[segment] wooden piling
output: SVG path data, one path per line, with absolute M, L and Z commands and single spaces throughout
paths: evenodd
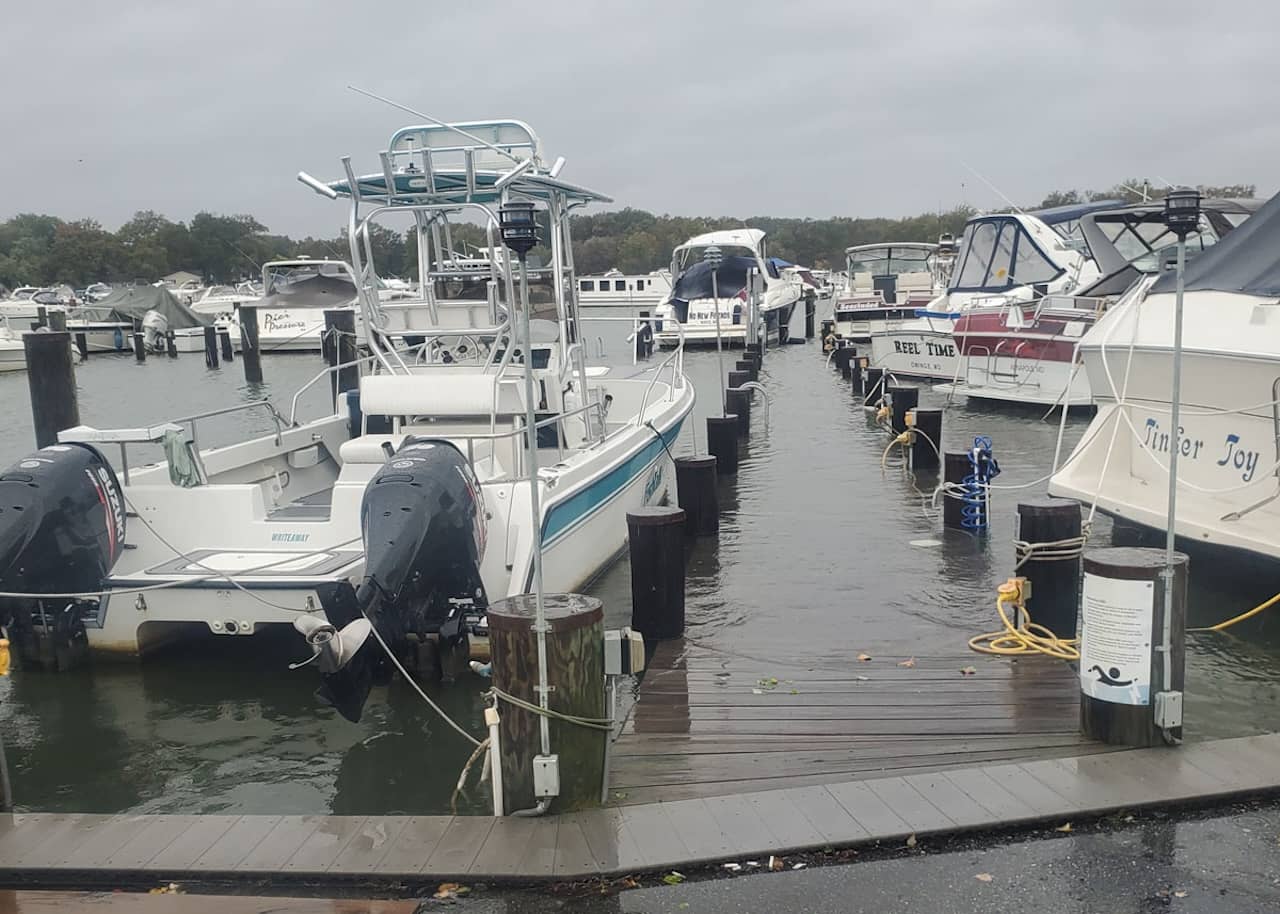
M 719 530 L 719 510 L 716 477 L 716 457 L 709 455 L 678 456 L 674 460 L 677 484 L 677 498 L 680 508 L 685 511 L 685 533 L 689 536 L 705 536 L 716 535 Z
M 1085 551 L 1082 617 L 1080 724 L 1083 735 L 1114 745 L 1149 747 L 1164 744 L 1163 731 L 1154 724 L 1156 694 L 1162 690 L 1165 658 L 1162 649 L 1166 579 L 1164 550 L 1155 548 L 1105 547 Z M 1182 692 L 1184 686 L 1186 597 L 1189 562 L 1185 554 L 1175 553 L 1170 663 L 1171 691 Z M 1181 726 L 1171 729 L 1173 738 L 1182 738 Z
M 631 627 L 643 634 L 647 644 L 680 637 L 685 630 L 685 574 L 684 537 L 685 513 L 682 508 L 667 506 L 641 507 L 627 513 L 631 575 L 632 608 Z
M 917 408 L 912 411 L 914 415 L 915 440 L 912 445 L 910 458 L 912 471 L 937 470 L 940 464 L 940 451 L 942 444 L 943 411 L 939 409 L 921 409 Z
M 67 314 L 65 310 L 55 310 L 48 312 L 46 325 L 50 330 L 61 332 L 67 330 Z
M 41 448 L 57 443 L 57 432 L 80 425 L 77 395 L 69 332 L 24 332 L 23 338 L 36 447 Z
M 707 431 L 708 450 L 716 459 L 717 472 L 721 475 L 736 475 L 738 468 L 738 418 L 736 414 L 727 414 L 720 417 L 707 417 Z
M 74 334 L 74 342 L 82 361 L 87 360 L 89 353 L 89 349 L 87 341 L 87 336 L 85 332 L 78 332 Z
M 245 380 L 249 383 L 261 383 L 263 379 L 259 341 L 259 332 L 257 306 L 241 304 L 238 309 L 241 330 L 242 356 Z
M 751 381 L 749 372 L 733 370 L 727 373 L 727 378 L 726 389 L 740 388 Z
M 203 331 L 204 345 L 206 364 L 207 368 L 217 368 L 219 365 L 216 330 L 214 326 L 204 326 Z
M 840 373 L 843 378 L 848 379 L 851 377 L 850 361 L 854 354 L 854 350 L 850 347 L 841 347 L 834 350 L 832 358 L 835 367 Z
M 606 717 L 604 666 L 604 618 L 601 601 L 578 594 L 545 594 L 544 609 L 549 630 L 546 635 L 549 707 L 559 713 L 597 720 Z M 487 611 L 493 682 L 496 688 L 532 704 L 538 704 L 537 636 L 534 630 L 535 595 L 524 594 L 492 602 Z M 560 795 L 552 801 L 551 812 L 558 813 L 599 805 L 603 785 L 607 732 L 552 718 L 550 724 L 551 753 L 559 757 Z M 505 809 L 509 813 L 534 807 L 533 759 L 541 753 L 539 715 L 505 702 L 499 702 L 500 753 Z
M 178 358 L 178 351 L 176 343 L 176 337 L 173 330 L 167 330 L 165 336 L 166 351 L 169 358 L 174 359 Z
M 759 368 L 762 367 L 764 352 L 764 344 L 761 342 L 746 343 L 745 350 L 749 353 L 754 353 Z
M 36 320 L 32 328 L 34 330 L 48 326 L 48 307 L 43 305 L 38 305 L 36 309 Z
M 735 371 L 744 372 L 748 375 L 748 380 L 754 382 L 758 381 L 758 371 L 754 360 L 749 358 L 748 359 L 740 360 L 735 363 Z
M 133 349 L 137 363 L 145 362 L 147 354 L 143 333 L 135 328 L 132 336 L 133 344 Z
M 750 417 L 751 393 L 747 390 L 730 389 L 725 391 L 725 398 L 726 410 L 731 414 L 736 414 L 738 422 L 738 434 L 740 438 L 748 438 L 750 433 Z
M 331 389 L 335 410 L 343 394 L 359 386 L 359 366 L 354 364 L 358 358 L 355 334 L 355 312 L 349 309 L 328 309 L 324 311 L 325 331 L 322 341 L 323 354 L 330 367 L 344 366 L 331 373 Z
M 1019 502 L 1017 506 L 1017 525 L 1015 535 L 1015 557 L 1019 567 L 1018 574 L 1027 577 L 1032 585 L 1027 607 L 1033 621 L 1048 628 L 1061 638 L 1070 639 L 1076 637 L 1080 595 L 1080 546 L 1049 545 L 1038 549 L 1027 544 L 1054 544 L 1078 539 L 1081 535 L 1081 507 L 1077 501 L 1046 496 Z M 1073 548 L 1078 554 L 1073 558 L 1062 556 Z
M 965 477 L 970 473 L 971 466 L 967 452 L 944 452 L 944 480 L 947 490 L 960 485 Z M 956 492 L 943 490 L 943 522 L 945 527 L 956 529 L 964 529 L 963 520 L 963 502 Z
M 216 333 L 221 353 L 222 360 L 229 363 L 234 360 L 234 351 L 231 339 L 229 328 L 225 328 L 216 329 Z
M 903 385 L 889 385 L 887 389 L 888 398 L 891 404 L 891 426 L 894 432 L 901 433 L 907 429 L 906 418 L 907 412 L 916 408 L 919 398 L 919 388 Z

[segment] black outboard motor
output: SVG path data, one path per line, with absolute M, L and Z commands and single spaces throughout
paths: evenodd
M 99 591 L 122 550 L 125 536 L 125 511 L 123 493 L 112 467 L 97 450 L 86 444 L 72 443 L 49 446 L 32 454 L 0 473 L 0 591 L 27 594 L 88 593 Z M 53 635 L 55 654 L 85 646 L 84 613 L 97 610 L 98 599 L 34 598 L 0 598 L 0 622 L 15 645 L 17 659 L 37 655 L 32 645 L 37 624 Z
M 364 580 L 354 594 L 321 594 L 328 625 L 309 615 L 294 624 L 305 635 L 321 668 L 323 683 L 318 695 L 351 721 L 358 721 L 372 684 L 389 681 L 391 670 L 384 650 L 373 635 L 372 627 L 391 650 L 404 647 L 409 635 L 438 635 L 443 642 L 460 640 L 464 636 L 463 619 L 465 610 L 487 606 L 479 569 L 487 535 L 482 491 L 465 456 L 452 444 L 439 440 L 408 438 L 367 485 L 361 513 L 366 559 Z

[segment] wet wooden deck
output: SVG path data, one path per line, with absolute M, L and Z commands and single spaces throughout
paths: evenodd
M 856 652 L 811 657 L 797 663 L 762 660 L 675 640 L 659 645 L 640 686 L 638 699 L 612 752 L 610 798 L 617 805 L 697 798 L 1011 762 L 1086 755 L 1110 749 L 1078 734 L 1078 684 L 1075 672 L 1065 663 L 1045 658 L 1002 659 L 969 652 L 943 656 L 876 656 L 861 662 Z

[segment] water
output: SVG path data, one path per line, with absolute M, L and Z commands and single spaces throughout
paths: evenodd
M 805 652 L 898 655 L 962 652 L 968 636 L 994 628 L 993 588 L 1011 572 L 1015 505 L 1020 495 L 1044 492 L 1044 484 L 997 492 L 988 537 L 944 530 L 917 490 L 930 491 L 934 479 L 911 481 L 879 464 L 887 439 L 850 395 L 848 384 L 826 366 L 812 343 L 769 352 L 762 377 L 772 404 L 766 433 L 763 407 L 757 406 L 739 477 L 721 485 L 722 524 L 719 541 L 699 540 L 689 559 L 688 638 L 723 652 L 725 665 L 804 661 Z M 453 785 L 471 749 L 402 683 L 374 691 L 361 724 L 350 724 L 315 703 L 312 671 L 289 672 L 285 664 L 306 654 L 299 638 L 288 631 L 252 639 L 207 639 L 136 665 L 99 665 L 65 674 L 19 674 L 0 682 L 0 724 L 20 809 L 58 812 L 427 814 L 449 811 Z M 266 384 L 245 386 L 239 361 L 210 373 L 197 353 L 172 361 L 99 356 L 78 369 L 82 421 L 92 425 L 138 425 L 269 395 L 287 411 L 293 391 L 323 368 L 314 354 L 265 357 Z M 1189 635 L 1186 718 L 1189 739 L 1232 736 L 1280 729 L 1280 623 L 1264 614 L 1224 635 Z M 978 433 L 993 437 L 1004 487 L 1036 482 L 1051 464 L 1058 429 L 1036 410 L 954 404 L 946 408 L 944 449 L 961 449 Z M 1280 589 L 1254 569 L 1193 563 L 1189 624 L 1206 625 L 1238 613 Z M 0 418 L 11 433 L 0 441 L 0 466 L 32 449 L 26 378 L 0 375 Z M 706 416 L 719 410 L 716 354 L 698 351 L 687 359 L 700 399 L 676 453 L 704 442 Z M 474 680 L 430 691 L 470 732 L 481 732 L 481 683 Z M 630 576 L 624 560 L 601 577 L 590 590 L 605 602 L 609 626 L 627 624 Z M 202 444 L 270 430 L 269 419 L 257 412 L 224 416 L 202 432 Z M 610 357 L 620 363 L 627 348 L 616 325 L 596 325 Z M 459 799 L 459 812 L 488 812 L 488 798 L 482 789 Z M 327 392 L 319 385 L 303 401 L 299 414 L 309 417 L 326 404 Z M 1070 420 L 1067 447 L 1079 438 L 1088 420 Z M 1096 542 L 1106 543 L 1110 525 L 1099 517 Z M 921 406 L 941 405 L 941 399 L 925 391 Z M 912 546 L 919 540 L 941 540 L 938 546 Z

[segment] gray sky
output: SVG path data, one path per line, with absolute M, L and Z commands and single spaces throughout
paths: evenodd
M 1081 0 L 1051 5 L 1032 0 L 703 2 L 399 2 L 148 0 L 13 0 L 4 12 L 0 219 L 24 210 L 98 219 L 112 229 L 144 207 L 184 221 L 199 210 L 255 214 L 275 232 L 333 234 L 344 219 L 342 204 L 323 200 L 293 181 L 300 168 L 325 179 L 339 176 L 339 155 L 351 154 L 359 172 L 371 171 L 392 130 L 413 119 L 343 88 L 354 82 L 449 121 L 515 116 L 532 124 L 550 155 L 568 158 L 564 177 L 608 193 L 622 204 L 672 214 L 811 216 L 906 215 L 963 202 L 990 208 L 1000 198 L 964 167 L 970 165 L 1017 202 L 1037 201 L 1049 189 L 1098 187 L 1143 174 L 1186 183 L 1255 182 L 1263 194 L 1280 187 L 1278 6 L 1269 0 L 1227 0 L 1209 4 L 1179 0 Z

